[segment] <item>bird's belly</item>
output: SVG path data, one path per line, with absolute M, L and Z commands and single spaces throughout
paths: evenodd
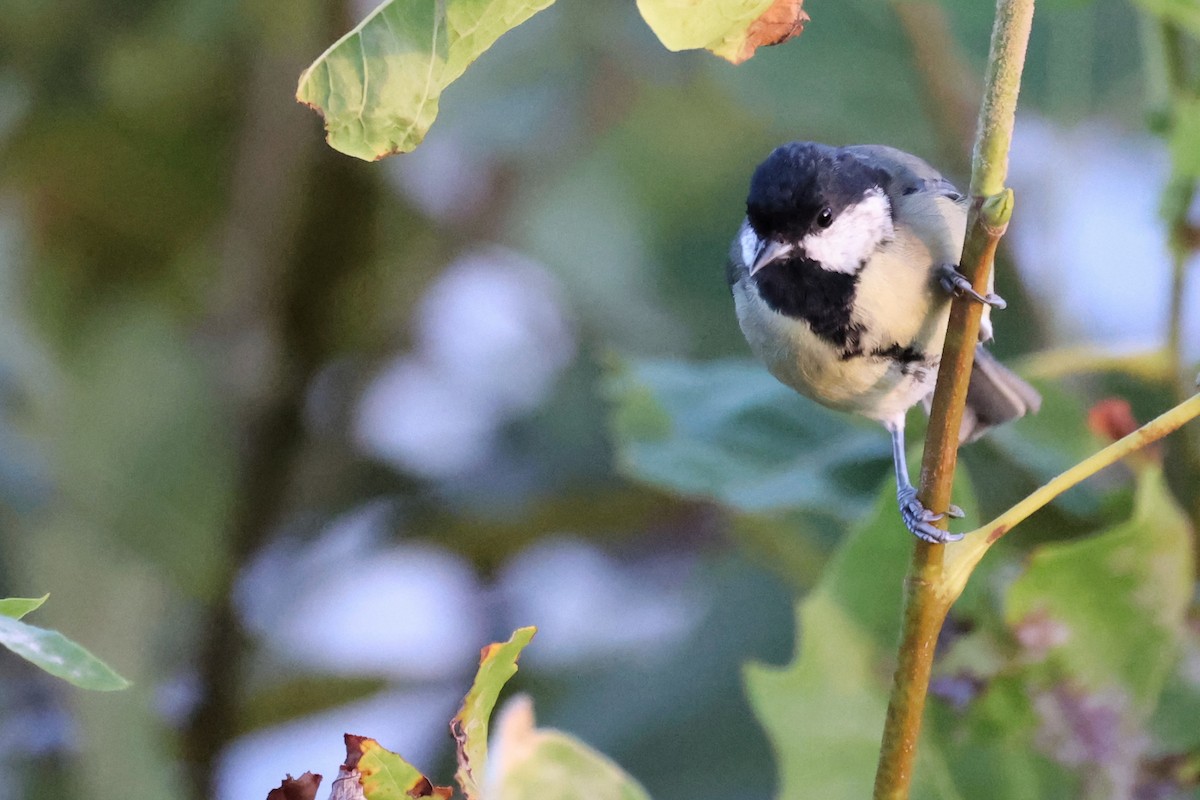
M 805 346 L 804 339 L 815 336 L 805 329 L 797 338 L 801 340 L 795 350 L 786 357 L 769 363 L 769 369 L 778 379 L 815 401 L 838 410 L 857 413 L 872 419 L 885 420 L 901 415 L 932 392 L 937 375 L 936 364 L 917 362 L 905 364 L 883 356 L 859 355 L 843 358 L 828 347 Z
M 926 360 L 906 363 L 881 355 L 871 355 L 871 347 L 866 347 L 863 354 L 846 357 L 828 342 L 817 336 L 805 322 L 768 311 L 764 314 L 739 314 L 743 330 L 752 349 L 777 379 L 810 399 L 837 410 L 857 413 L 872 419 L 887 420 L 901 415 L 932 392 L 937 375 L 937 361 L 940 357 L 941 337 L 926 350 L 935 354 Z

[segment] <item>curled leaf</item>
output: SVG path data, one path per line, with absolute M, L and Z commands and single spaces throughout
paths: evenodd
M 480 665 L 473 683 L 458 713 L 451 722 L 451 730 L 456 741 L 458 764 L 456 778 L 469 800 L 482 800 L 483 794 L 479 786 L 486 769 L 488 754 L 487 736 L 489 720 L 502 688 L 517 670 L 517 658 L 536 633 L 536 627 L 525 627 L 517 630 L 507 642 L 491 644 L 482 649 Z
M 339 151 L 369 161 L 416 148 L 437 116 L 440 93 L 503 34 L 552 4 L 553 0 L 385 0 L 366 19 L 335 43 L 301 74 L 296 96 L 298 101 L 310 106 L 324 117 L 328 144 Z

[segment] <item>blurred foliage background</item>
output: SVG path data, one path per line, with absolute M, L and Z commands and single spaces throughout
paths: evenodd
M 370 9 L 363 3 L 143 0 L 8 0 L 0 22 L 0 596 L 52 594 L 37 620 L 79 640 L 136 683 L 128 692 L 92 696 L 61 684 L 0 653 L 0 798 L 261 797 L 287 772 L 334 772 L 344 730 L 372 736 L 430 772 L 449 777 L 453 750 L 446 729 L 484 645 L 527 623 L 541 627 L 514 683 L 535 696 L 540 719 L 607 752 L 659 798 L 770 798 L 780 787 L 773 750 L 741 685 L 744 662 L 785 663 L 794 649 L 793 602 L 809 593 L 837 542 L 869 513 L 888 472 L 886 435 L 795 399 L 749 362 L 721 274 L 752 169 L 774 145 L 793 139 L 889 143 L 929 158 L 962 185 L 993 8 L 988 4 L 811 0 L 806 33 L 735 68 L 705 53 L 666 53 L 630 3 L 560 2 L 503 38 L 446 93 L 433 131 L 417 152 L 369 165 L 328 150 L 317 117 L 292 101 L 299 71 Z M 1200 354 L 1200 290 L 1184 276 L 1196 235 L 1188 223 L 1200 136 L 1194 78 L 1196 14 L 1187 4 L 1045 1 L 1035 21 L 1011 170 L 1019 204 L 997 281 L 1010 306 L 997 320 L 996 352 L 1040 383 L 1046 409 L 963 454 L 983 513 L 994 513 L 1102 442 L 1086 425 L 1086 408 L 1116 393 L 1144 420 L 1179 398 Z M 1059 773 L 1124 757 L 1119 785 L 1141 797 L 1184 797 L 1200 739 L 1179 713 L 1131 731 L 1109 727 L 1114 746 L 1078 753 L 1040 737 L 1029 773 L 1066 796 L 1133 796 L 1080 788 Z M 1076 539 L 1129 518 L 1133 473 L 1116 467 L 1025 524 L 983 581 L 1007 587 L 1033 548 Z M 1166 658 L 1174 708 L 1200 709 L 1194 608 Z M 1177 436 L 1164 448 L 1170 486 L 1193 524 L 1200 513 L 1196 442 Z M 944 684 L 932 713 L 950 719 L 1007 660 Z M 992 635 L 1020 662 L 1024 644 L 1000 626 Z M 1005 717 L 992 713 L 996 735 L 984 743 L 1003 750 Z M 888 577 L 904 554 L 881 548 Z M 868 670 L 887 675 L 887 647 Z

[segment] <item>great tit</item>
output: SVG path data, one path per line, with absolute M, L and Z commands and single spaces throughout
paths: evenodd
M 810 142 L 793 142 L 775 149 L 753 173 L 746 205 L 747 215 L 732 245 L 727 270 L 739 323 L 750 347 L 779 381 L 829 408 L 856 413 L 881 422 L 891 435 L 899 510 L 907 529 L 925 541 L 942 543 L 962 538 L 930 524 L 944 516 L 923 507 L 907 474 L 904 434 L 906 412 L 922 400 L 928 409 L 939 366 L 952 295 L 964 294 L 984 304 L 980 342 L 992 339 L 991 308 L 1004 308 L 1004 301 L 994 293 L 978 294 L 956 267 L 965 238 L 967 199 L 924 160 L 895 148 L 872 145 L 836 147 Z M 990 427 L 1037 411 L 1041 401 L 1039 393 L 977 345 L 959 442 L 973 441 Z M 963 512 L 952 504 L 944 513 L 960 518 Z

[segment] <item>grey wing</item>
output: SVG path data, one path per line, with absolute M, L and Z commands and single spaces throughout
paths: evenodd
M 932 192 L 948 198 L 957 203 L 965 203 L 965 197 L 956 187 L 923 159 L 899 149 L 883 145 L 857 145 L 841 148 L 869 164 L 884 169 L 892 177 L 893 183 L 888 192 L 895 198 L 922 191 Z
M 884 169 L 892 177 L 892 184 L 888 189 L 889 197 L 895 209 L 904 209 L 909 206 L 905 199 L 917 193 L 927 193 L 946 198 L 961 208 L 965 225 L 967 198 L 949 181 L 923 159 L 899 149 L 882 145 L 856 145 L 842 148 L 867 164 Z M 991 341 L 993 333 L 990 317 L 991 307 L 985 306 L 982 315 L 979 337 L 981 341 Z M 987 292 L 994 292 L 994 270 L 989 277 Z
M 1039 411 L 1041 403 L 1040 394 L 1030 385 L 1002 364 L 979 344 L 976 348 L 973 367 L 969 380 L 964 416 L 960 430 L 960 442 L 967 443 L 979 438 L 988 428 Z

